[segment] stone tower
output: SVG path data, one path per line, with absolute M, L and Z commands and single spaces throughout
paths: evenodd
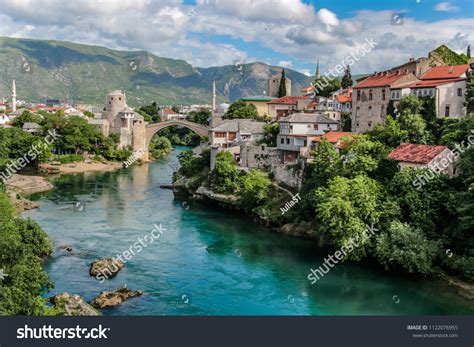
M 281 74 L 275 75 L 270 77 L 268 81 L 268 96 L 273 97 L 278 97 L 279 88 L 282 75 Z M 285 80 L 287 96 L 291 96 L 291 87 L 292 83 L 290 79 L 286 76 Z
M 12 112 L 16 111 L 16 84 L 14 79 L 12 82 Z
M 116 133 L 120 132 L 121 124 L 121 119 L 118 118 L 118 113 L 123 111 L 127 108 L 126 99 L 126 95 L 119 90 L 117 90 L 107 94 L 105 107 L 102 116 L 103 119 L 107 119 L 110 125 L 110 130 L 112 133 Z

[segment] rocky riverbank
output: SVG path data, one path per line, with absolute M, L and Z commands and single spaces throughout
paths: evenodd
M 296 223 L 284 223 L 274 218 L 275 212 L 271 213 L 267 210 L 263 209 L 255 209 L 252 211 L 248 211 L 242 208 L 239 196 L 232 194 L 222 194 L 214 192 L 203 184 L 199 185 L 197 189 L 193 189 L 194 183 L 192 178 L 189 179 L 178 174 L 175 174 L 173 186 L 173 191 L 175 195 L 185 197 L 192 200 L 205 202 L 214 204 L 227 209 L 236 210 L 249 215 L 262 224 L 274 231 L 284 234 L 300 238 L 315 240 L 319 240 L 318 234 L 315 231 L 315 226 L 309 223 L 302 222 Z M 279 214 L 278 210 L 276 213 Z

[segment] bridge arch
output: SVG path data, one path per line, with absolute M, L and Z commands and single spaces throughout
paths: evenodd
M 167 121 L 150 124 L 146 126 L 146 142 L 145 144 L 147 149 L 148 149 L 152 139 L 155 134 L 161 130 L 167 127 L 174 126 L 182 126 L 187 128 L 204 137 L 209 135 L 209 128 L 203 125 L 202 125 L 184 120 L 169 120 Z

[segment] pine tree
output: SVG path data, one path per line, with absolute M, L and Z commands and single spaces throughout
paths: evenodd
M 474 71 L 471 69 L 467 71 L 466 92 L 466 99 L 464 105 L 465 106 L 466 106 L 467 115 L 474 114 Z
M 467 58 L 470 59 L 471 57 L 471 50 L 470 45 L 468 45 L 467 50 Z
M 346 66 L 345 72 L 343 77 L 341 81 L 341 87 L 345 89 L 351 86 L 352 86 L 353 83 L 349 66 Z
M 278 94 L 278 97 L 283 97 L 287 95 L 286 84 L 285 70 L 283 69 L 282 68 L 282 73 L 280 83 Z

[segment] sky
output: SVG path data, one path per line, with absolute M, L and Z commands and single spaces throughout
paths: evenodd
M 433 0 L 230 0 L 0 0 L 0 36 L 70 41 L 78 43 L 98 45 L 121 50 L 147 50 L 159 56 L 184 60 L 197 67 L 205 67 L 248 63 L 257 61 L 294 69 L 307 75 L 314 74 L 316 63 L 320 61 L 322 73 L 329 71 L 368 40 L 376 43 L 368 54 L 359 57 L 350 68 L 353 74 L 380 71 L 405 62 L 412 57 L 427 56 L 428 52 L 443 44 L 458 52 L 465 52 L 468 45 L 474 46 L 474 0 L 437 1 Z

